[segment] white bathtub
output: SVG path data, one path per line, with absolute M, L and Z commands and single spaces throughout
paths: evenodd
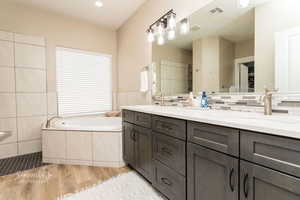
M 43 162 L 49 163 L 62 164 L 87 165 L 92 166 L 115 167 L 121 167 L 125 166 L 122 157 L 122 119 L 118 117 L 113 117 L 111 118 L 99 116 L 85 116 L 83 117 L 77 117 L 58 119 L 52 121 L 49 128 L 43 128 L 42 134 Z
M 118 132 L 122 131 L 122 118 L 120 117 L 113 117 L 93 116 L 87 116 L 83 117 L 80 117 L 66 118 L 58 120 L 54 122 L 51 128 L 54 129 L 74 130 L 85 131 L 106 131 L 113 132 L 117 131 Z

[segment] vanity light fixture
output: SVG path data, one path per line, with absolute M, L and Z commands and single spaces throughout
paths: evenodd
M 180 33 L 184 35 L 185 34 L 186 34 L 190 31 L 190 27 L 189 22 L 187 18 L 186 18 L 182 20 L 181 19 L 180 26 Z
M 245 8 L 249 6 L 250 2 L 250 0 L 239 0 L 240 6 L 243 8 Z
M 95 6 L 100 8 L 101 7 L 103 6 L 103 2 L 102 2 L 98 0 L 96 1 L 95 2 Z
M 148 41 L 152 43 L 155 39 L 154 32 L 154 30 L 152 29 L 148 29 L 147 32 L 147 37 Z
M 163 45 L 165 42 L 164 36 L 163 35 L 159 35 L 157 39 L 157 44 L 159 45 Z
M 176 15 L 173 10 L 171 10 L 169 11 L 157 20 L 152 24 L 149 27 L 147 31 L 147 38 L 148 42 L 152 42 L 151 43 L 155 41 L 155 37 L 157 37 L 157 44 L 159 45 L 163 45 L 165 42 L 165 35 L 167 32 L 167 36 L 168 40 L 171 40 L 175 38 L 176 19 Z

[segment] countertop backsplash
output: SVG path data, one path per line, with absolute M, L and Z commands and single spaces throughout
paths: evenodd
M 227 110 L 249 112 L 259 112 L 263 114 L 264 110 L 263 93 L 257 93 L 251 94 L 247 93 L 243 94 L 226 94 L 217 93 L 208 95 L 209 99 L 209 105 L 212 109 L 223 110 Z M 282 94 L 278 93 L 273 95 L 272 101 L 273 107 L 273 113 L 281 113 L 291 115 L 300 115 L 300 94 Z M 186 105 L 186 100 L 187 102 L 188 95 L 181 95 L 177 96 L 172 96 L 164 97 L 165 104 L 172 106 L 182 106 Z M 160 104 L 160 97 L 156 98 L 153 98 L 153 104 Z

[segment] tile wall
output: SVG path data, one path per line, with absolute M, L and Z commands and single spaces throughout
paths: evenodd
M 56 100 L 56 93 L 51 93 L 47 94 L 47 83 L 46 52 L 46 43 L 44 37 L 32 36 L 2 31 L 0 31 L 0 131 L 11 131 L 12 135 L 6 138 L 0 138 L 0 158 L 3 158 L 31 153 L 41 151 L 41 125 L 46 121 L 47 116 L 56 115 L 57 111 Z

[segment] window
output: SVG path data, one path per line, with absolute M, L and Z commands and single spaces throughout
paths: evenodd
M 59 115 L 71 115 L 82 114 L 99 113 L 112 110 L 112 61 L 111 63 L 112 56 L 71 49 L 61 48 L 56 48 L 57 67 L 56 71 L 57 77 L 57 83 L 58 105 Z

